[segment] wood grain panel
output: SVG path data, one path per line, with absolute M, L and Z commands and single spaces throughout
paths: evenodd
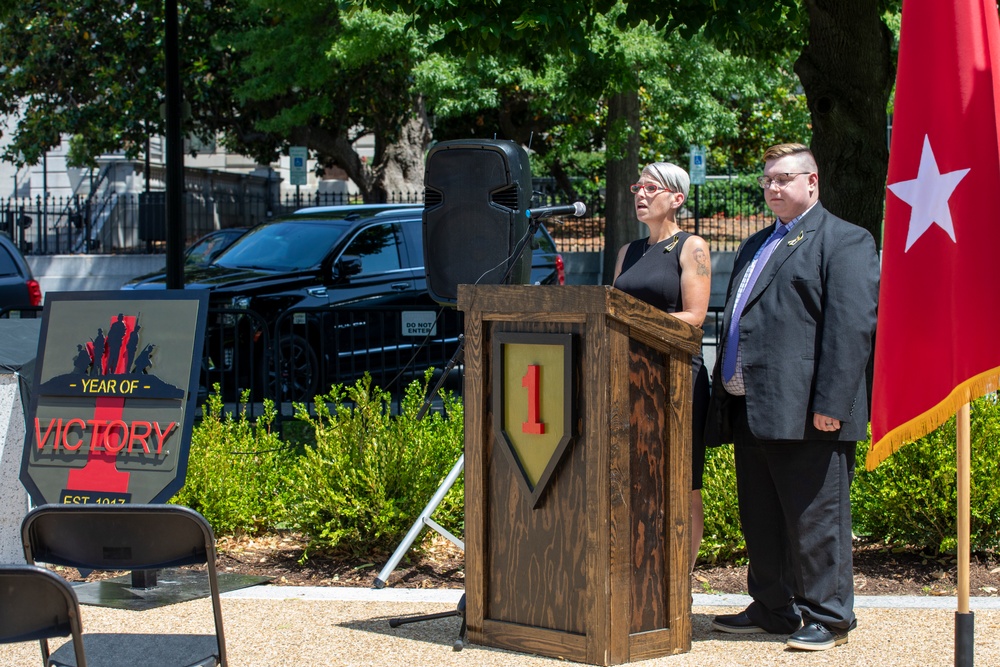
M 510 313 L 496 313 L 492 312 L 487 314 L 491 321 L 498 322 L 539 323 L 582 323 L 586 321 L 586 315 L 578 313 L 526 313 L 522 312 Z
M 666 410 L 669 388 L 669 360 L 661 353 L 633 339 L 629 351 L 629 367 L 631 416 L 633 439 L 631 453 L 632 564 L 634 569 L 630 631 L 635 633 L 664 628 L 667 622 L 667 540 L 666 519 L 669 509 L 667 495 L 669 419 L 673 416 Z
M 459 285 L 458 304 L 463 311 L 480 310 L 489 318 L 506 319 L 505 315 L 515 315 L 512 319 L 546 317 L 545 321 L 555 321 L 569 314 L 591 313 L 604 315 L 633 327 L 635 335 L 649 337 L 653 346 L 662 349 L 669 347 L 694 355 L 700 352 L 701 331 L 674 317 L 664 317 L 662 312 L 610 286 L 591 286 L 585 285 L 563 286 L 483 286 Z
M 576 431 L 561 464 L 553 476 L 537 508 L 533 509 L 530 497 L 522 491 L 517 478 L 520 474 L 499 448 L 505 446 L 493 438 L 492 415 L 488 415 L 487 441 L 485 464 L 487 468 L 486 521 L 491 539 L 487 547 L 486 595 L 486 618 L 500 621 L 581 634 L 585 633 L 586 560 L 585 555 L 587 523 L 586 447 L 579 440 L 578 424 L 573 425 Z M 538 333 L 580 333 L 581 327 L 562 324 L 487 322 L 491 337 L 497 330 Z M 581 373 L 577 371 L 572 390 L 574 404 L 581 405 Z M 580 368 L 579 350 L 574 350 L 573 367 Z M 495 361 L 489 357 L 486 366 L 496 369 Z M 492 355 L 492 345 L 482 351 L 487 356 Z M 491 378 L 485 385 L 490 392 Z
M 689 652 L 691 647 L 689 634 L 686 643 L 682 640 L 682 635 L 679 629 L 670 629 L 632 635 L 630 645 L 630 661 L 639 661 L 674 654 Z
M 630 454 L 632 437 L 628 373 L 620 371 L 628 368 L 629 360 L 628 326 L 604 316 L 609 356 L 610 403 L 608 407 L 611 417 L 607 437 L 607 462 L 601 466 L 609 471 L 605 495 L 605 509 L 600 518 L 609 517 L 602 545 L 608 552 L 606 569 L 594 571 L 594 587 L 609 589 L 609 601 L 604 614 L 610 623 L 607 629 L 608 638 L 601 640 L 613 665 L 628 660 L 629 628 L 627 621 L 631 612 L 631 582 L 633 573 L 630 555 L 632 536 L 630 516 L 631 476 Z
M 665 454 L 669 464 L 668 488 L 664 490 L 664 501 L 669 512 L 667 525 L 668 553 L 668 623 L 675 635 L 676 646 L 690 651 L 691 634 L 690 593 L 690 500 L 692 457 L 691 446 L 692 434 L 691 421 L 693 397 L 691 363 L 688 357 L 673 356 L 670 360 L 670 397 L 663 409 L 669 416 L 670 446 Z
M 485 565 L 484 561 L 486 535 L 484 497 L 482 490 L 486 483 L 483 443 L 486 426 L 483 419 L 486 415 L 484 391 L 488 384 L 484 383 L 482 318 L 480 312 L 474 311 L 465 315 L 464 361 L 464 399 L 465 461 L 464 476 L 465 496 L 464 500 L 465 518 L 465 589 L 467 609 L 466 617 L 469 639 L 474 642 L 482 642 L 483 612 L 485 606 Z
M 486 628 L 491 640 L 491 645 L 517 651 L 524 651 L 541 655 L 546 655 L 579 662 L 588 662 L 585 637 L 568 633 L 520 626 L 508 623 L 486 620 Z M 609 664 L 602 661 L 591 664 Z

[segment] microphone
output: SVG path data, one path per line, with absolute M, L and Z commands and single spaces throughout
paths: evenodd
M 582 217 L 586 212 L 586 207 L 584 203 L 580 202 L 576 202 L 571 205 L 551 206 L 525 210 L 525 216 L 530 219 L 546 218 L 555 215 L 572 215 L 576 217 Z

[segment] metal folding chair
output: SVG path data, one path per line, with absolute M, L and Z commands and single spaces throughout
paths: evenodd
M 176 505 L 53 505 L 41 506 L 29 512 L 22 523 L 22 538 L 28 564 L 39 562 L 88 570 L 151 570 L 200 564 L 206 565 L 214 617 L 215 635 L 102 633 L 84 634 L 83 639 L 84 652 L 91 667 L 126 666 L 226 667 L 227 663 L 216 564 L 215 538 L 210 525 L 198 512 Z M 83 663 L 67 649 L 68 643 L 52 654 L 48 663 L 54 667 L 83 667 Z
M 0 565 L 0 643 L 14 643 L 39 640 L 43 664 L 50 665 L 49 638 L 72 636 L 72 641 L 67 645 L 72 647 L 76 662 L 81 667 L 87 667 L 84 655 L 78 601 L 69 583 L 54 573 L 33 565 Z

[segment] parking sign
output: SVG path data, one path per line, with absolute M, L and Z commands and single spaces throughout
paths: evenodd
M 690 178 L 691 185 L 703 185 L 706 181 L 705 146 L 690 145 L 690 166 L 689 170 Z
M 306 147 L 297 146 L 289 147 L 290 167 L 290 185 L 307 185 L 307 173 L 306 168 L 307 166 L 308 152 Z

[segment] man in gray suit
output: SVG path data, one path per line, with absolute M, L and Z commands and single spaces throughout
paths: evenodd
M 777 223 L 747 238 L 738 250 L 728 291 L 721 350 L 713 375 L 713 410 L 720 443 L 734 442 L 740 517 L 749 555 L 748 591 L 754 602 L 742 613 L 715 617 L 714 629 L 732 633 L 766 632 L 788 634 L 787 646 L 804 650 L 823 650 L 846 643 L 856 623 L 854 612 L 850 486 L 854 471 L 856 441 L 867 437 L 868 397 L 866 374 L 876 322 L 879 264 L 874 239 L 868 231 L 830 214 L 819 202 L 819 177 L 814 156 L 803 144 L 781 144 L 766 150 L 764 174 L 758 180 Z

